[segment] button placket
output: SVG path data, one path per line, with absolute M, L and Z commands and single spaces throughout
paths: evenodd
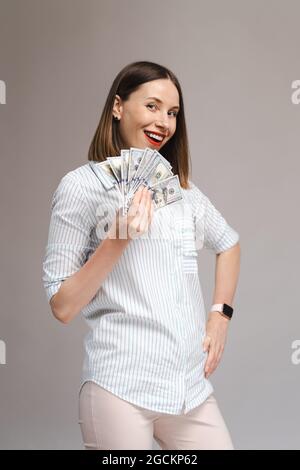
M 187 299 L 186 294 L 186 279 L 184 273 L 183 262 L 184 264 L 184 258 L 187 254 L 187 250 L 190 250 L 190 246 L 186 244 L 188 242 L 185 231 L 186 229 L 183 207 L 178 204 L 170 209 L 169 220 L 172 235 L 171 235 L 174 252 L 174 271 L 173 275 L 175 291 L 175 305 L 176 311 L 179 316 L 182 309 L 186 308 L 186 303 Z M 184 395 L 185 397 L 186 389 L 186 375 L 188 354 L 188 336 L 184 333 L 184 327 L 178 332 L 180 340 L 180 364 L 181 374 L 185 390 Z

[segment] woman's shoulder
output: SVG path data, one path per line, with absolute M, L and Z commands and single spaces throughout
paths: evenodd
M 106 182 L 106 176 L 97 164 L 98 163 L 89 161 L 85 163 L 70 170 L 61 177 L 60 184 L 68 184 L 68 182 L 74 182 L 82 191 L 88 195 L 93 193 L 93 190 L 97 192 L 97 194 L 101 193 L 105 193 L 108 188 Z
M 203 200 L 206 196 L 204 193 L 196 183 L 190 179 L 188 180 L 189 188 L 189 189 L 184 190 L 191 198 L 195 198 L 199 199 L 203 198 Z
M 75 180 L 80 183 L 80 182 L 84 182 L 89 177 L 90 173 L 90 167 L 89 162 L 88 162 L 69 170 L 68 172 L 63 175 L 61 179 L 65 179 L 67 180 L 71 179 Z
M 189 179 L 188 180 L 189 189 L 182 189 L 183 199 L 183 203 L 188 205 L 191 207 L 193 215 L 198 214 L 204 214 L 206 206 L 206 196 L 196 183 L 193 180 Z

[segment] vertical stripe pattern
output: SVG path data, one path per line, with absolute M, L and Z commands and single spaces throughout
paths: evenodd
M 201 286 L 199 281 L 197 260 L 198 250 L 204 247 L 217 254 L 230 248 L 239 241 L 239 235 L 228 223 L 208 198 L 190 180 L 191 190 L 182 190 L 183 199 L 156 211 L 148 232 L 139 238 L 132 240 L 89 304 L 81 312 L 90 329 L 84 340 L 84 357 L 81 386 L 88 380 L 92 380 L 123 399 L 147 409 L 170 414 L 186 413 L 202 403 L 214 391 L 211 382 L 204 377 L 204 366 L 207 355 L 202 348 L 205 331 L 206 316 Z M 105 228 L 109 227 L 121 202 L 117 186 L 104 182 L 88 163 L 66 174 L 61 180 L 52 198 L 49 234 L 43 264 L 43 282 L 48 302 L 59 289 L 63 281 L 81 268 L 106 236 Z

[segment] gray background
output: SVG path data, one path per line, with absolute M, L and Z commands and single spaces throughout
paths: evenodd
M 0 366 L 0 448 L 8 449 L 82 449 L 80 429 L 77 420 L 79 383 L 83 357 L 82 341 L 88 327 L 80 316 L 67 326 L 55 320 L 47 303 L 41 280 L 41 267 L 46 245 L 50 218 L 50 201 L 54 190 L 64 174 L 86 162 L 88 148 L 113 78 L 127 63 L 138 60 L 149 60 L 168 66 L 178 77 L 183 89 L 192 159 L 192 179 L 212 201 L 240 235 L 242 251 L 241 274 L 234 302 L 235 312 L 220 365 L 211 377 L 219 404 L 237 449 L 277 449 L 300 448 L 299 421 L 300 366 L 292 363 L 292 342 L 300 337 L 299 300 L 299 176 L 300 106 L 291 102 L 291 82 L 300 78 L 299 55 L 300 31 L 299 25 L 300 1 L 257 1 L 95 0 L 0 0 L 0 79 L 5 81 L 7 89 L 6 104 L 0 106 L 1 186 L 1 313 L 0 336 L 7 348 L 6 364 Z M 202 250 L 199 254 L 200 276 L 207 308 L 211 305 L 214 282 L 214 254 Z

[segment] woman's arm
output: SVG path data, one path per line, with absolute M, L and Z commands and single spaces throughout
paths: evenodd
M 215 286 L 213 298 L 213 303 L 226 303 L 232 306 L 237 285 L 240 269 L 240 261 L 241 253 L 240 244 L 238 243 L 231 248 L 223 252 L 216 255 Z M 230 320 L 223 315 L 217 312 L 209 312 L 206 328 L 206 336 L 204 340 L 204 351 L 209 350 L 208 357 L 205 366 L 205 376 L 207 377 L 215 370 L 219 363 L 225 346 L 227 331 Z
M 215 282 L 215 287 L 213 297 L 213 304 L 218 303 L 225 303 L 229 305 L 232 305 L 238 281 L 238 278 L 240 270 L 240 246 L 239 242 L 231 248 L 227 250 L 216 255 Z
M 63 281 L 57 293 L 53 295 L 50 301 L 51 310 L 56 318 L 64 323 L 69 323 L 93 298 L 110 272 L 121 256 L 131 239 L 140 236 L 147 231 L 152 219 L 154 208 L 152 202 L 150 191 L 146 188 L 140 188 L 135 194 L 127 214 L 123 218 L 119 210 L 106 237 L 98 247 L 90 258 L 80 269 Z M 124 238 L 122 234 L 126 234 Z
M 50 304 L 52 312 L 57 319 L 66 324 L 70 322 L 93 298 L 103 282 L 119 259 L 130 240 L 129 238 L 125 239 L 114 239 L 106 238 L 98 247 L 90 258 L 82 267 L 82 268 L 63 282 L 59 290 L 51 299 Z

